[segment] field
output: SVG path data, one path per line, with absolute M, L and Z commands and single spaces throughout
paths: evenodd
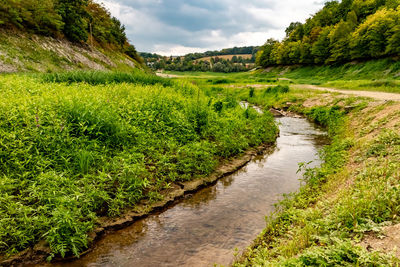
M 44 240 L 51 248 L 50 259 L 56 256 L 77 255 L 88 246 L 90 233 L 95 227 L 100 216 L 117 217 L 144 199 L 151 202 L 163 198 L 161 191 L 170 187 L 174 182 L 185 181 L 209 175 L 222 160 L 241 153 L 250 147 L 265 143 L 273 143 L 278 131 L 270 114 L 259 114 L 253 109 L 242 109 L 234 96 L 228 93 L 210 97 L 192 83 L 167 80 L 140 72 L 126 73 L 76 72 L 60 74 L 28 75 L 19 74 L 0 76 L 0 191 L 0 250 L 3 256 L 12 255 Z

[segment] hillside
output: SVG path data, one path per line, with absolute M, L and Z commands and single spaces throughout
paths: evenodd
M 257 54 L 257 64 L 265 68 L 270 66 L 300 64 L 306 65 L 341 64 L 355 60 L 367 60 L 400 55 L 400 10 L 398 1 L 388 0 L 379 1 L 375 0 L 364 1 L 360 0 L 344 0 L 326 2 L 324 7 L 304 23 L 294 22 L 286 29 L 286 38 L 281 42 L 270 38 Z
M 20 32 L 11 34 L 6 31 L 0 31 L 0 72 L 24 72 L 28 71 L 41 72 L 52 72 L 81 69 L 100 70 L 128 70 L 132 68 L 138 67 L 142 68 L 141 64 L 118 50 L 106 49 L 99 47 L 91 47 L 87 45 L 77 44 L 64 39 L 58 39 L 27 33 Z
M 42 1 L 26 0 L 15 0 L 0 2 L 0 72 L 37 71 L 44 71 L 48 72 L 81 69 L 103 70 L 110 69 L 126 70 L 141 66 L 142 59 L 138 56 L 134 46 L 129 43 L 125 32 L 125 28 L 117 18 L 113 17 L 105 7 L 91 0 L 78 0 L 74 1 L 58 0 L 46 0 Z

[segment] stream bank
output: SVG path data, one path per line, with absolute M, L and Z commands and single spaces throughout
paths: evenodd
M 235 173 L 224 177 L 210 187 L 206 187 L 193 194 L 186 194 L 182 201 L 173 204 L 169 209 L 159 211 L 152 215 L 138 220 L 130 226 L 103 236 L 96 244 L 91 252 L 79 259 L 74 261 L 49 265 L 50 266 L 203 266 L 209 266 L 215 263 L 228 265 L 234 261 L 235 248 L 241 251 L 249 245 L 252 241 L 265 226 L 264 215 L 274 211 L 274 204 L 281 199 L 281 195 L 296 191 L 299 187 L 302 173 L 297 173 L 298 163 L 313 161 L 312 166 L 319 165 L 318 151 L 327 141 L 325 133 L 305 119 L 284 117 L 277 119 L 280 125 L 281 133 L 274 151 L 270 151 L 256 157 L 246 165 L 245 161 L 250 160 L 257 152 L 247 156 L 246 160 L 240 162 L 246 166 Z M 187 185 L 187 189 L 192 188 Z

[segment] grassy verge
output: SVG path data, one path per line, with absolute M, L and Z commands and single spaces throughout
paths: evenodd
M 0 77 L 0 253 L 4 256 L 12 255 L 43 240 L 51 247 L 50 259 L 56 255 L 77 255 L 88 246 L 88 233 L 93 230 L 100 216 L 116 217 L 143 199 L 156 201 L 163 197 L 160 192 L 175 182 L 190 180 L 210 174 L 221 160 L 241 153 L 250 147 L 275 141 L 277 130 L 271 114 L 258 114 L 254 109 L 243 110 L 239 105 L 237 99 L 229 95 L 208 96 L 192 83 L 181 81 L 174 82 L 144 75 L 107 73 L 67 73 L 67 74 L 42 76 L 8 75 Z
M 357 99 L 325 98 L 324 104 L 317 96 L 314 103 L 309 99 L 302 105 L 294 105 L 290 108 L 304 113 L 311 119 L 327 127 L 332 141 L 321 153 L 324 162 L 320 168 L 307 169 L 303 185 L 297 193 L 289 195 L 278 205 L 275 213 L 267 217 L 267 226 L 253 245 L 235 266 L 396 266 L 400 263 L 393 254 L 367 250 L 359 244 L 366 235 L 381 235 L 383 225 L 398 224 L 400 198 L 398 192 L 400 186 L 398 181 L 400 165 L 399 103 L 370 103 Z M 353 110 L 349 111 L 342 108 L 346 102 L 352 102 Z M 307 108 L 303 106 L 315 106 Z
M 289 79 L 294 83 L 307 84 L 311 84 L 342 89 L 376 91 L 400 93 L 400 65 L 398 60 L 387 58 L 388 59 L 373 60 L 365 62 L 355 63 L 349 63 L 338 66 L 303 66 L 281 67 L 272 68 L 267 70 L 257 70 L 254 75 L 259 77 L 272 78 L 279 77 Z

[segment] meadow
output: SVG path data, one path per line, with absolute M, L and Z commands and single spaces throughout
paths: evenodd
M 56 256 L 76 256 L 88 247 L 89 236 L 101 216 L 117 217 L 143 200 L 156 201 L 163 197 L 160 192 L 175 182 L 186 181 L 210 175 L 220 162 L 235 155 L 239 155 L 247 149 L 262 143 L 274 143 L 278 129 L 269 113 L 259 114 L 253 108 L 243 109 L 239 104 L 239 99 L 229 92 L 210 94 L 191 82 L 183 80 L 173 81 L 137 72 L 127 73 L 74 72 L 59 74 L 13 74 L 0 76 L 0 253 L 7 257 L 43 241 L 52 249 L 49 260 Z

